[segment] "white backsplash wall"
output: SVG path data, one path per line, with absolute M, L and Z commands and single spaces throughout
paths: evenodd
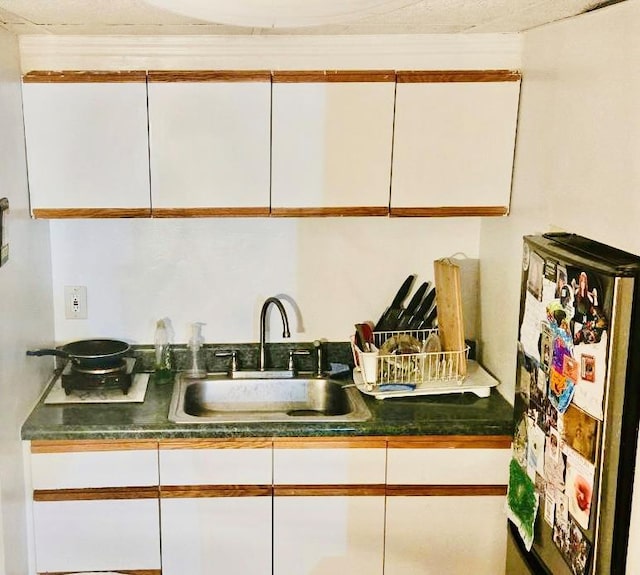
M 293 341 L 310 341 L 319 337 L 346 342 L 356 322 L 379 319 L 408 273 L 417 274 L 414 290 L 422 281 L 433 280 L 433 260 L 462 252 L 469 258 L 478 259 L 480 220 L 476 218 L 415 219 L 411 218 L 214 218 L 210 219 L 96 220 L 51 221 L 52 257 L 56 339 L 58 343 L 93 337 L 113 337 L 137 344 L 152 343 L 156 319 L 169 317 L 174 330 L 174 342 L 185 343 L 190 336 L 189 325 L 197 321 L 205 323 L 203 330 L 206 343 L 258 341 L 259 335 L 259 315 L 262 304 L 268 296 L 282 296 L 288 311 Z M 64 288 L 67 284 L 87 286 L 88 320 L 66 320 L 64 313 Z M 272 310 L 268 341 L 282 341 L 282 330 L 277 312 Z

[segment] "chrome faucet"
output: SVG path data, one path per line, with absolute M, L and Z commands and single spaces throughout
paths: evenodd
M 260 333 L 259 356 L 259 361 L 258 368 L 260 372 L 265 371 L 265 325 L 267 311 L 271 303 L 272 304 L 276 305 L 280 313 L 283 324 L 283 338 L 289 338 L 290 336 L 289 325 L 286 311 L 280 300 L 275 297 L 268 297 L 265 301 L 262 307 L 260 317 Z

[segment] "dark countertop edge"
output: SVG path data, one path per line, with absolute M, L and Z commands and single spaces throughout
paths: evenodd
M 62 430 L 35 431 L 23 430 L 22 440 L 86 440 L 199 439 L 248 438 L 311 437 L 391 437 L 414 436 L 512 436 L 512 425 L 501 425 L 493 424 L 470 426 L 464 424 L 459 426 L 451 425 L 445 426 L 436 423 L 433 427 L 421 426 L 405 426 L 401 429 L 378 426 L 374 429 L 366 428 L 320 428 L 311 425 L 304 428 L 294 426 L 288 429 L 282 427 L 276 430 L 265 427 L 234 429 L 222 426 L 218 429 L 200 426 L 188 429 L 181 428 L 177 429 L 111 430 L 103 428 L 92 430 L 85 428 L 81 430 L 66 429 Z

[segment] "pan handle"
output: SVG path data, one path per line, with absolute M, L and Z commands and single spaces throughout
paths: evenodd
M 69 357 L 68 353 L 58 349 L 41 349 L 37 350 L 28 350 L 25 355 L 32 356 L 38 356 L 53 355 L 61 357 L 68 358 Z

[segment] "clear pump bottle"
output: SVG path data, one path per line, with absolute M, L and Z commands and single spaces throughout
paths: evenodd
M 190 351 L 190 367 L 187 371 L 187 375 L 192 378 L 202 378 L 206 376 L 206 369 L 204 355 L 204 351 L 202 347 L 204 343 L 204 339 L 202 335 L 201 328 L 205 324 L 198 322 L 192 324 L 192 334 L 188 344 L 188 347 Z

